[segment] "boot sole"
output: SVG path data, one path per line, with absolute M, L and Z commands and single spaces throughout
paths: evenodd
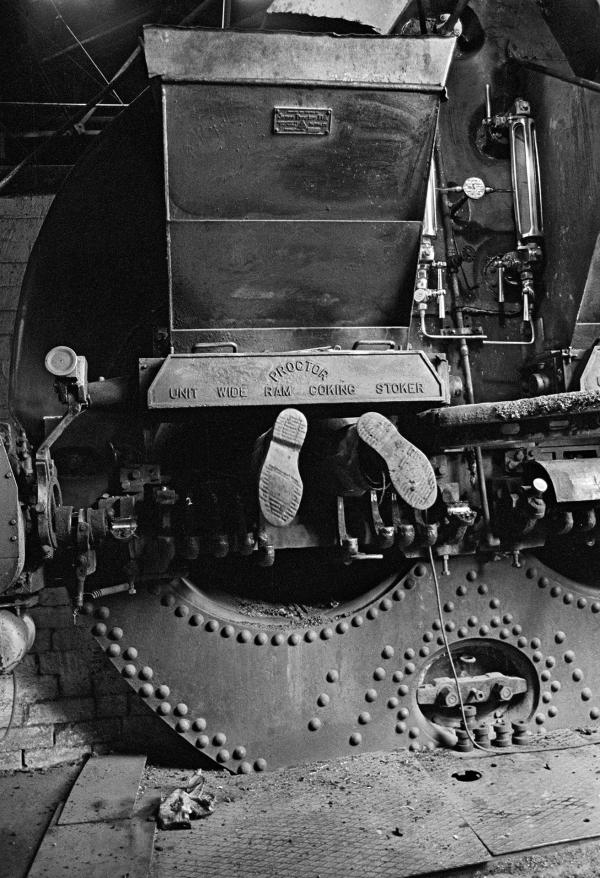
M 294 409 L 286 409 L 279 414 L 275 422 L 268 450 L 260 472 L 258 489 L 260 509 L 265 519 L 272 525 L 283 526 L 290 524 L 297 512 L 302 498 L 303 486 L 298 467 L 299 454 L 307 432 L 307 421 L 302 413 Z
M 358 436 L 364 443 L 382 457 L 388 469 L 391 480 L 398 495 L 412 507 L 423 510 L 432 506 L 437 496 L 437 484 L 433 469 L 426 455 L 401 435 L 390 421 L 381 414 L 374 412 L 368 412 L 360 417 L 357 423 Z

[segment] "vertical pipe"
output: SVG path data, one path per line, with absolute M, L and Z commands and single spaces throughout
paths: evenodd
M 423 0 L 417 0 L 418 15 L 419 19 L 421 34 L 426 36 L 427 32 L 427 24 L 425 11 L 424 7 Z

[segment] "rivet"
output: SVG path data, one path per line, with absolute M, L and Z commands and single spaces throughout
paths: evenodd
M 196 743 L 196 747 L 203 749 L 208 746 L 210 742 L 208 736 L 202 735 L 197 738 Z
M 546 658 L 546 667 L 551 668 L 555 666 L 556 662 L 555 658 L 551 656 L 550 656 Z
M 108 619 L 110 615 L 110 611 L 108 607 L 104 606 L 101 606 L 96 609 L 94 614 L 96 618 L 103 620 Z
M 562 631 L 558 631 L 555 635 L 555 641 L 558 645 L 559 644 L 564 642 L 566 638 L 566 634 Z
M 568 650 L 564 655 L 563 657 L 565 662 L 568 663 L 572 663 L 575 659 L 575 654 L 573 650 Z
M 414 575 L 418 577 L 422 577 L 426 574 L 427 568 L 422 564 L 418 564 L 414 569 Z
M 522 626 L 520 625 L 514 625 L 512 629 L 512 633 L 516 636 L 521 634 L 522 632 Z
M 356 732 L 352 733 L 349 739 L 349 742 L 351 746 L 357 746 L 361 744 L 362 740 L 362 736 L 360 733 Z
M 401 696 L 405 696 L 407 695 L 409 691 L 409 687 L 405 684 L 401 684 L 398 689 L 398 694 Z
M 132 647 L 128 647 L 123 654 L 124 658 L 128 660 L 136 660 L 138 657 L 138 652 L 136 648 Z
M 597 707 L 590 709 L 590 718 L 594 720 L 600 718 L 600 711 Z
M 384 680 L 386 676 L 386 672 L 384 668 L 380 667 L 377 667 L 373 673 L 373 678 L 378 681 Z
M 115 641 L 121 641 L 124 635 L 123 629 L 119 627 L 115 627 L 110 630 L 109 634 L 109 638 Z
M 527 646 L 528 642 L 527 638 L 523 636 L 519 636 L 517 641 L 517 645 L 521 648 L 525 648 Z
M 421 657 L 425 657 L 429 656 L 430 652 L 430 649 L 426 646 L 420 647 L 419 654 Z
M 535 723 L 542 726 L 546 719 L 545 714 L 539 713 L 535 715 Z
M 111 658 L 115 658 L 119 656 L 121 652 L 121 648 L 119 644 L 111 643 L 107 649 L 107 653 Z
M 136 669 L 135 665 L 131 664 L 126 664 L 122 670 L 122 675 L 128 678 L 133 678 L 136 674 Z
M 295 632 L 290 635 L 288 639 L 288 643 L 292 646 L 296 646 L 300 643 L 302 638 L 301 637 L 299 633 Z
M 234 748 L 232 755 L 234 759 L 239 760 L 244 759 L 247 754 L 246 748 L 242 746 L 238 746 Z
M 252 635 L 250 631 L 246 629 L 242 629 L 238 634 L 237 640 L 241 643 L 248 643 L 252 640 Z
M 563 602 L 567 605 L 572 604 L 574 600 L 574 595 L 571 593 L 566 593 L 563 597 Z
M 412 648 L 407 648 L 409 649 L 405 650 L 404 655 L 405 659 L 410 660 L 414 658 L 416 654 L 414 649 Z
M 537 663 L 541 662 L 543 658 L 543 654 L 539 651 L 535 650 L 532 654 L 532 660 L 536 663 Z
M 391 659 L 394 655 L 394 648 L 390 645 L 386 645 L 383 649 L 381 654 L 384 659 Z
M 193 723 L 193 729 L 197 731 L 204 731 L 207 726 L 207 721 L 203 718 L 196 718 Z
M 221 630 L 221 636 L 225 638 L 231 638 L 235 633 L 235 628 L 231 625 L 225 625 Z
M 577 601 L 577 607 L 581 609 L 585 608 L 587 605 L 587 599 L 583 597 L 579 597 Z
M 541 646 L 541 642 L 539 638 L 533 638 L 530 643 L 531 648 L 534 649 L 539 649 Z
M 576 668 L 572 673 L 572 678 L 575 682 L 579 682 L 583 679 L 584 675 L 582 670 L 578 668 Z
M 550 585 L 550 581 L 547 576 L 542 576 L 538 581 L 538 586 L 541 588 L 546 588 Z
M 216 758 L 219 763 L 225 763 L 229 761 L 230 757 L 229 751 L 225 749 L 221 749 L 216 753 Z
M 139 675 L 140 679 L 148 681 L 152 679 L 153 675 L 153 670 L 150 666 L 145 666 L 140 670 Z M 126 656 L 127 658 L 130 656 Z
M 377 618 L 379 614 L 379 613 L 378 609 L 374 607 L 371 607 L 367 610 L 366 615 L 368 619 L 373 620 Z
M 434 631 L 440 631 L 442 626 L 441 621 L 437 619 L 432 622 L 432 627 Z
M 178 605 L 175 610 L 175 615 L 180 618 L 185 618 L 189 613 L 189 608 L 185 605 Z
M 143 683 L 139 688 L 138 693 L 141 697 L 146 698 L 153 696 L 153 688 L 151 684 L 147 683 Z
M 409 715 L 410 712 L 408 708 L 404 707 L 399 710 L 397 715 L 399 719 L 407 719 Z
M 480 584 L 478 587 L 478 593 L 481 595 L 485 595 L 487 594 L 489 590 L 487 585 L 485 584 Z
M 562 588 L 559 586 L 553 586 L 550 591 L 551 596 L 557 598 L 555 597 L 559 597 L 562 593 Z
M 168 686 L 163 684 L 163 685 L 158 686 L 155 693 L 157 698 L 162 699 L 168 698 L 170 694 L 170 690 Z
M 456 590 L 456 592 L 457 596 L 462 597 L 466 596 L 468 592 L 468 590 L 466 586 L 462 584 L 461 585 L 460 584 Z
M 349 629 L 349 625 L 347 621 L 344 620 L 337 623 L 336 628 L 337 633 L 344 635 Z
M 309 730 L 316 731 L 321 728 L 322 724 L 321 720 L 315 716 L 309 721 L 308 726 Z
M 582 690 L 581 695 L 582 700 L 586 701 L 590 700 L 593 696 L 592 697 L 592 692 L 590 688 L 587 687 Z
M 550 680 L 551 678 L 551 672 L 548 670 L 544 670 L 540 675 L 540 680 L 541 678 L 542 682 L 546 682 Z
M 92 629 L 92 634 L 99 637 L 103 637 L 106 636 L 107 630 L 107 626 L 103 623 L 96 623 Z
M 512 623 L 514 619 L 513 615 L 509 613 L 508 613 L 503 616 L 503 620 L 502 620 L 505 625 L 508 625 Z
M 361 627 L 364 623 L 364 619 L 362 615 L 358 615 L 352 618 L 352 622 L 351 624 L 355 627 Z
M 509 629 L 503 627 L 499 633 L 500 638 L 505 640 L 509 638 L 510 637 L 510 633 Z
M 458 629 L 457 633 L 458 637 L 463 638 L 468 636 L 469 632 L 467 628 L 463 626 L 462 626 Z
M 238 773 L 241 774 L 250 774 L 252 771 L 252 765 L 247 762 L 243 762 L 239 765 L 238 769 Z
M 264 632 L 260 632 L 255 636 L 254 641 L 256 645 L 263 645 L 267 643 L 268 639 L 268 635 Z
M 561 690 L 561 685 L 560 681 L 552 681 L 551 685 L 550 687 L 553 692 L 557 692 Z
M 382 611 L 388 611 L 392 608 L 393 604 L 391 600 L 388 598 L 383 598 L 380 603 L 379 606 Z
M 414 673 L 416 670 L 416 665 L 411 662 L 406 663 L 404 670 L 406 672 L 404 673 L 409 675 Z
M 94 612 L 94 607 L 92 603 L 90 602 L 85 602 L 82 607 L 81 610 L 81 614 L 84 615 L 90 615 Z
M 306 630 L 304 637 L 306 641 L 306 642 L 310 643 L 314 642 L 317 638 L 318 636 L 316 631 L 312 630 L 308 630 L 307 632 Z
M 395 589 L 393 593 L 392 594 L 392 598 L 396 601 L 402 601 L 406 598 L 404 592 L 399 589 Z
M 172 594 L 164 594 L 161 598 L 161 604 L 166 607 L 173 607 L 176 602 L 176 597 Z
M 327 672 L 326 676 L 326 680 L 331 683 L 336 682 L 339 680 L 339 673 L 336 669 L 332 669 Z
M 188 706 L 184 703 L 178 703 L 174 710 L 175 715 L 183 717 L 188 715 Z
M 226 744 L 227 739 L 224 733 L 219 732 L 214 735 L 212 741 L 213 745 L 220 747 Z
M 401 671 L 397 670 L 393 673 L 392 677 L 393 681 L 397 683 L 402 681 L 404 678 L 404 673 Z
M 499 616 L 495 616 L 491 618 L 490 623 L 491 627 L 496 628 L 500 626 L 501 622 L 501 620 Z
M 445 644 L 444 638 L 441 636 L 439 636 L 436 641 L 436 642 L 438 645 L 439 646 L 444 646 Z
M 473 569 L 470 569 L 466 574 L 466 578 L 467 580 L 472 582 L 477 580 L 478 576 L 477 571 Z
M 387 707 L 390 709 L 394 709 L 398 706 L 399 702 L 399 699 L 394 696 L 388 699 L 387 703 Z
M 598 602 L 593 602 L 591 606 L 591 611 L 596 614 L 596 613 L 600 612 L 600 603 Z
M 476 627 L 478 624 L 478 617 L 476 616 L 470 616 L 467 620 L 467 624 L 471 627 Z
M 332 628 L 328 627 L 326 627 L 321 630 L 320 635 L 322 639 L 327 640 L 332 638 L 334 633 Z
M 326 693 L 322 693 L 317 697 L 317 702 L 318 706 L 325 707 L 329 705 L 330 701 L 330 697 Z
M 420 729 L 417 727 L 412 727 L 409 731 L 409 737 L 414 739 L 419 737 L 420 733 Z
M 547 712 L 548 716 L 552 718 L 556 716 L 558 712 L 558 708 L 557 707 L 553 705 L 553 706 L 549 707 Z
M 429 631 L 426 631 L 423 636 L 423 638 L 422 638 L 425 643 L 429 643 L 433 641 L 434 637 L 433 633 Z
M 254 763 L 254 767 L 255 771 L 260 772 L 266 770 L 267 766 L 267 761 L 263 758 L 258 758 Z
M 181 719 L 177 720 L 175 728 L 178 732 L 182 733 L 186 733 L 190 728 L 190 722 L 186 719 Z
M 486 636 L 489 634 L 490 630 L 488 626 L 487 625 L 483 625 L 479 630 L 480 635 L 482 636 Z
M 371 720 L 371 716 L 369 712 L 365 711 L 364 711 L 359 714 L 358 718 L 358 722 L 363 725 L 368 724 Z
M 543 694 L 542 692 L 541 700 L 546 704 L 551 702 L 552 698 L 552 694 L 549 692 L 544 692 Z
M 284 641 L 284 636 L 280 633 L 274 634 L 271 640 L 272 645 L 277 646 L 281 645 Z
M 405 722 L 401 721 L 396 724 L 395 729 L 396 733 L 401 734 L 405 732 L 406 732 L 407 726 Z
M 493 609 L 497 609 L 500 607 L 500 603 L 499 599 L 496 598 L 492 598 L 489 603 L 490 608 Z
M 538 575 L 538 571 L 536 567 L 531 567 L 526 570 L 526 574 L 527 578 L 531 579 L 535 579 Z
M 448 613 L 454 611 L 455 607 L 454 603 L 450 601 L 445 603 L 443 608 L 445 613 L 446 612 Z
M 190 617 L 189 624 L 194 627 L 198 627 L 202 625 L 204 621 L 204 617 L 200 614 L 195 613 Z
M 219 626 L 218 622 L 212 619 L 207 622 L 205 626 L 205 630 L 212 633 L 218 630 Z
M 404 588 L 407 590 L 412 590 L 416 585 L 417 584 L 415 578 L 408 576 L 404 583 Z
M 156 708 L 158 713 L 162 715 L 168 715 L 171 711 L 171 707 L 170 703 L 166 702 L 160 702 Z
M 365 700 L 368 702 L 373 702 L 377 699 L 378 695 L 377 690 L 376 690 L 372 688 L 366 691 L 365 696 Z

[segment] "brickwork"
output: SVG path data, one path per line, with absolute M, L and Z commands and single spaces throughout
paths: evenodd
M 15 672 L 16 698 L 11 676 L 0 678 L 0 769 L 34 768 L 79 759 L 90 753 L 104 753 L 110 750 L 136 750 L 138 736 L 145 722 L 151 729 L 157 722 L 153 716 L 140 717 L 140 707 L 124 681 L 119 677 L 85 629 L 74 625 L 66 588 L 51 588 L 42 592 L 40 605 L 32 611 L 37 630 L 36 640 L 32 650 Z M 6 414 L 11 342 L 20 288 L 30 251 L 52 200 L 52 196 L 23 196 L 11 198 L 0 198 L 0 418 Z

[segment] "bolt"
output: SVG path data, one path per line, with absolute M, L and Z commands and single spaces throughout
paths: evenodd
M 459 701 L 458 696 L 455 690 L 448 686 L 446 686 L 440 690 L 438 697 L 444 706 L 449 707 L 453 707 L 457 706 Z
M 17 520 L 13 518 L 13 519 L 10 520 L 9 523 L 11 526 L 15 526 L 17 524 Z

